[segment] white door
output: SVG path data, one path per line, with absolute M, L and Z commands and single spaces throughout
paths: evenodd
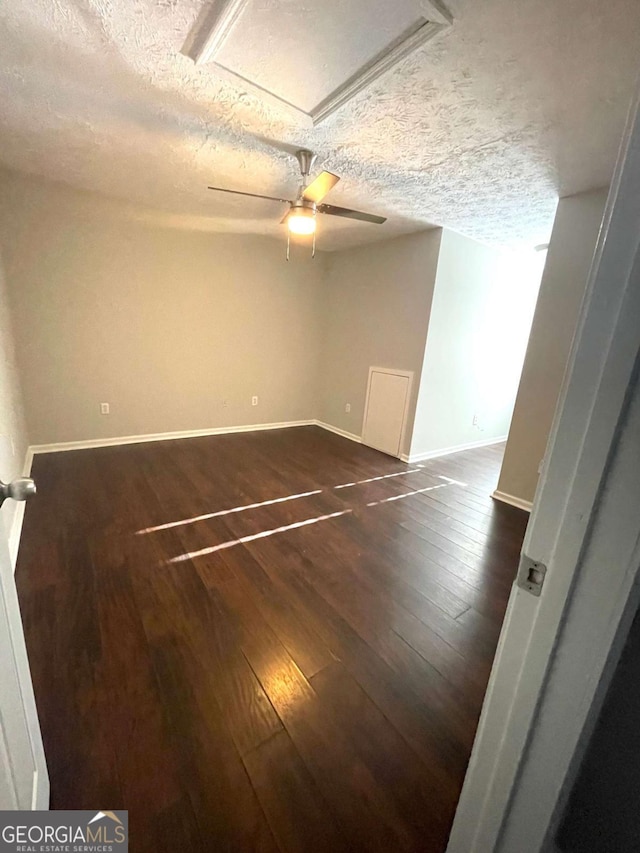
M 447 849 L 448 853 L 534 853 L 554 849 L 554 833 L 595 717 L 640 598 L 640 531 L 638 478 L 640 435 L 638 372 L 640 357 L 640 94 L 639 88 L 619 157 L 592 266 L 585 300 L 523 547 L 522 574 L 526 573 L 530 558 L 547 567 L 539 595 L 532 595 L 526 584 L 513 587 L 467 774 Z
M 396 457 L 400 456 L 401 445 L 405 423 L 411 378 L 411 373 L 371 367 L 370 369 L 362 439 L 364 444 Z
M 5 539 L 0 535 L 0 810 L 48 809 L 49 800 L 49 783 L 18 602 L 8 549 Z M 26 498 L 29 481 L 16 481 L 17 485 L 15 492 L 21 500 Z

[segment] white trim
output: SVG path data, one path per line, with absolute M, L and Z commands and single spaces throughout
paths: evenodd
M 525 838 L 531 842 L 531 850 L 546 850 L 547 841 L 555 836 L 569 795 L 640 601 L 640 519 L 636 510 L 640 503 L 640 479 L 637 475 L 638 439 L 640 432 L 640 385 L 636 376 L 620 419 L 619 428 L 597 501 L 585 548 L 581 555 L 574 589 L 568 595 L 558 647 L 541 694 L 517 784 L 502 834 L 505 850 L 522 850 Z M 638 317 L 640 298 L 636 298 L 633 316 Z M 532 790 L 535 801 L 535 815 L 531 807 Z
M 581 571 L 586 542 L 593 546 L 590 527 L 598 511 L 601 491 L 635 369 L 640 337 L 637 321 L 640 293 L 632 274 L 637 261 L 640 226 L 640 88 L 627 125 L 610 192 L 579 322 L 522 551 L 548 568 L 540 598 L 513 586 L 470 761 L 447 849 L 448 853 L 482 853 L 499 849 L 538 851 L 545 849 L 545 838 L 553 822 L 571 761 L 580 751 L 574 746 L 596 701 L 595 692 L 615 662 L 614 643 L 628 603 L 620 593 L 629 589 L 629 568 L 612 525 L 599 531 L 609 540 L 610 552 L 595 573 Z M 593 609 L 578 643 L 568 628 L 567 614 L 584 611 L 586 602 Z M 569 662 L 574 668 L 573 677 L 579 677 L 581 695 L 554 682 L 554 675 Z M 607 600 L 593 605 L 594 579 L 602 578 L 604 564 L 608 588 Z M 627 533 L 640 534 L 636 515 Z M 553 702 L 560 696 L 565 701 L 559 713 Z M 542 785 L 538 772 L 542 764 L 546 768 Z M 598 653 L 584 656 L 587 647 Z
M 494 499 L 527 512 L 531 512 L 532 508 L 532 502 L 517 497 L 499 490 L 495 490 L 491 496 Z
M 451 24 L 451 19 L 440 22 L 423 18 L 409 34 L 400 38 L 389 46 L 337 88 L 311 110 L 309 114 L 315 127 L 330 116 L 364 89 L 376 81 L 406 57 L 421 47 Z
M 501 443 L 507 440 L 507 435 L 499 437 L 470 442 L 450 447 L 419 453 L 402 454 L 400 458 L 404 461 L 412 464 L 416 462 L 433 459 L 467 450 L 489 446 Z
M 204 64 L 212 60 L 213 56 L 222 46 L 227 37 L 243 12 L 249 0 L 228 0 L 219 4 L 214 18 L 208 22 L 210 29 L 208 34 L 199 47 L 189 54 L 196 65 Z
M 357 443 L 362 443 L 361 436 L 351 433 L 340 428 L 318 420 L 312 422 L 317 426 L 328 431 Z
M 108 438 L 38 445 L 33 445 L 29 448 L 32 454 L 78 450 L 141 443 L 172 440 L 206 436 L 270 430 L 313 425 L 317 424 L 314 419 L 297 421 L 240 425 L 234 426 L 160 433 L 123 436 Z

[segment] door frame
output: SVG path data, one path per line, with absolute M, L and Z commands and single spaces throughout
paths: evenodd
M 608 475 L 607 489 L 616 488 L 611 462 L 631 393 L 635 392 L 640 342 L 640 120 L 638 89 L 631 109 L 608 198 L 576 334 L 523 547 L 524 554 L 548 567 L 539 599 L 514 584 L 507 610 L 472 753 L 446 853 L 480 853 L 518 849 L 533 853 L 553 848 L 553 832 L 595 715 L 614 670 L 628 627 L 639 576 L 635 550 L 629 559 L 629 544 L 640 537 L 640 516 L 628 524 L 622 537 L 609 527 L 593 528 L 603 498 L 602 485 Z M 602 571 L 583 571 L 590 546 L 607 546 L 606 596 L 603 601 Z M 580 695 L 558 694 L 557 672 L 572 672 Z M 598 593 L 600 613 L 593 619 Z M 593 543 L 595 528 L 600 542 Z
M 403 417 L 398 452 L 396 458 L 401 458 L 406 435 L 411 398 L 413 387 L 414 371 L 388 368 L 373 366 L 369 367 L 367 386 L 361 434 L 362 438 L 362 442 L 364 445 L 365 428 L 367 420 L 372 377 L 374 372 L 400 376 L 408 378 L 408 384 L 403 413 Z

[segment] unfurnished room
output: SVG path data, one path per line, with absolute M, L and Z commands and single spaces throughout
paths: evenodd
M 4 0 L 0 21 L 0 849 L 20 851 L 280 851 L 423 851 L 427 853 L 626 853 L 640 844 L 635 699 L 628 691 L 640 660 L 639 506 L 640 128 L 640 7 L 635 1 L 463 0 Z

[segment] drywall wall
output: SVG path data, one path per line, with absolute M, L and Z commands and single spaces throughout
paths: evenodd
M 323 316 L 318 419 L 351 434 L 361 436 L 369 367 L 375 366 L 415 371 L 403 454 L 408 451 L 423 358 L 441 236 L 440 228 L 370 246 L 333 253 L 326 257 L 326 273 L 323 294 Z M 348 414 L 345 410 L 347 404 L 352 408 Z
M 6 482 L 22 474 L 27 450 L 29 444 L 25 422 L 20 384 L 17 369 L 14 350 L 12 321 L 10 315 L 2 259 L 0 255 L 0 479 Z M 9 544 L 12 557 L 14 559 L 17 542 L 13 541 L 14 523 L 21 508 L 15 501 L 9 500 L 4 503 L 1 510 L 0 533 Z
M 533 252 L 507 253 L 487 246 L 446 229 L 442 236 L 411 446 L 411 457 L 425 458 L 442 451 L 506 437 L 513 409 L 542 271 L 540 255 Z
M 564 198 L 559 201 L 532 326 L 496 496 L 527 503 L 533 501 L 543 458 L 577 322 L 606 201 L 607 190 L 602 189 Z
M 5 267 L 14 322 L 16 352 L 24 390 L 26 415 L 32 443 L 36 444 L 296 420 L 313 418 L 317 369 L 320 288 L 322 256 L 311 262 L 308 250 L 296 252 L 296 263 L 286 263 L 284 241 L 244 236 L 225 236 L 161 227 L 137 220 L 130 210 L 96 195 L 4 172 L 0 179 L 0 240 L 5 247 Z M 109 402 L 111 414 L 100 415 L 100 402 Z M 258 407 L 251 406 L 252 395 L 259 395 Z

